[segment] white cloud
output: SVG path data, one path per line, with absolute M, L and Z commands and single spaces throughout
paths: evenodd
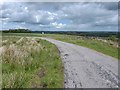
M 30 2 L 32 3 L 6 3 L 2 5 L 2 8 L 0 8 L 2 13 L 2 21 L 5 23 L 11 23 L 7 27 L 11 28 L 12 26 L 11 24 L 15 25 L 13 24 L 16 23 L 20 25 L 26 25 L 26 27 L 31 28 L 29 27 L 43 28 L 48 28 L 50 29 L 55 28 L 64 29 L 75 30 L 80 29 L 78 30 L 85 29 L 83 30 L 94 29 L 108 29 L 108 27 L 112 29 L 116 29 L 118 21 L 118 16 L 116 3 L 37 3 L 39 2 L 35 3 Z
M 51 25 L 57 28 L 62 28 L 67 25 L 65 24 L 54 22 L 52 23 L 51 24 Z

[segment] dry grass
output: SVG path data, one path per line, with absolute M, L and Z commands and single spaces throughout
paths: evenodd
M 16 64 L 20 64 L 24 66 L 24 65 L 27 61 L 26 62 L 26 58 L 32 54 L 32 52 L 36 52 L 36 53 L 40 52 L 41 48 L 42 50 L 42 45 L 41 47 L 40 43 L 39 43 L 35 40 L 36 39 L 23 37 L 21 38 L 15 43 L 13 44 L 8 45 L 10 46 L 4 46 L 0 48 L 0 56 L 1 54 L 3 58 L 3 62 L 9 63 L 8 62 L 11 64 L 15 63 Z M 2 42 L 6 43 L 8 41 L 6 40 Z
M 62 63 L 60 60 L 60 58 L 57 50 L 54 45 L 51 45 L 51 43 L 42 40 L 38 38 L 26 37 L 18 37 L 20 38 L 14 37 L 5 37 L 2 42 L 4 46 L 0 47 L 0 56 L 2 56 L 2 61 L 3 69 L 2 67 L 3 76 L 3 80 L 2 87 L 5 88 L 25 88 L 40 87 L 44 87 L 44 84 L 46 84 L 45 88 L 46 87 L 62 87 L 63 85 L 63 71 L 59 71 L 60 69 L 62 70 Z M 53 82 L 57 83 L 56 85 L 52 85 L 51 82 L 47 81 L 45 81 L 49 78 L 54 78 L 55 76 L 56 75 L 57 75 L 56 79 L 53 79 L 52 84 Z M 56 66 L 58 66 L 58 68 L 52 68 Z M 58 77 L 61 77 L 61 79 L 58 79 Z M 57 73 L 53 72 L 55 71 L 59 73 Z M 50 52 L 54 52 L 53 54 Z M 58 80 L 58 81 L 56 80 L 57 78 Z M 43 71 L 44 69 L 44 73 Z M 50 64 L 52 65 L 49 65 Z

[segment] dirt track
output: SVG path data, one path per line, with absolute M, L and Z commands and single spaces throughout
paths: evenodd
M 51 42 L 57 46 L 61 54 L 62 59 L 64 64 L 64 68 L 65 84 L 65 88 L 111 88 L 118 87 L 118 60 L 109 56 L 103 54 L 87 48 L 72 44 L 56 40 L 47 38 L 41 38 Z

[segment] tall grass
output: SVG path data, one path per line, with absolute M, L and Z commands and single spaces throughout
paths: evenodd
M 56 47 L 52 44 L 44 40 L 38 39 L 40 38 L 24 37 L 17 37 L 3 36 L 3 43 L 1 56 L 2 56 L 2 66 L 3 64 L 2 71 L 3 80 L 2 84 L 2 88 L 44 88 L 44 87 L 48 88 L 48 87 L 52 88 L 59 87 L 63 87 L 64 75 L 63 74 L 63 67 L 62 62 L 60 58 L 59 53 Z

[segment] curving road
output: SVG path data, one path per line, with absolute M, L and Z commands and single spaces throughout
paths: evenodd
M 42 38 L 54 44 L 58 47 L 59 51 L 60 51 L 64 66 L 64 71 L 65 83 L 64 81 L 65 88 L 117 88 L 118 86 L 118 60 L 114 58 L 103 54 L 87 48 L 80 46 L 64 42 L 52 39 L 46 38 Z

